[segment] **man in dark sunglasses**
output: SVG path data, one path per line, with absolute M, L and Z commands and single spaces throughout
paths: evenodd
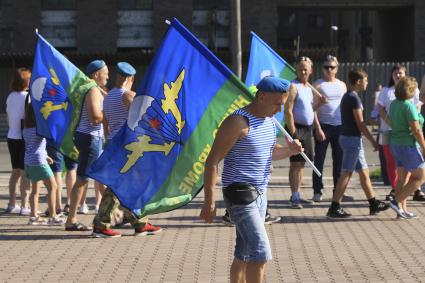
M 330 143 L 332 151 L 333 175 L 333 184 L 335 188 L 340 175 L 342 158 L 342 151 L 339 144 L 339 139 L 341 128 L 341 120 L 340 105 L 342 97 L 347 91 L 346 83 L 336 78 L 339 63 L 336 57 L 328 55 L 323 62 L 323 78 L 318 79 L 313 85 L 320 92 L 328 97 L 328 103 L 320 105 L 317 109 L 314 122 L 314 139 L 315 143 L 314 152 L 314 163 L 318 170 L 322 173 L 327 150 Z M 322 201 L 322 193 L 323 185 L 322 178 L 313 173 L 313 201 L 318 202 Z

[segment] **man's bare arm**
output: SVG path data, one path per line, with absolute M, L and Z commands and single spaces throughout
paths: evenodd
M 296 129 L 295 126 L 293 111 L 294 104 L 297 93 L 297 90 L 294 84 L 291 84 L 289 91 L 288 97 L 284 106 L 285 119 L 286 125 L 289 130 L 289 132 L 292 136 L 294 134 Z
M 276 143 L 272 153 L 272 160 L 280 160 L 289 157 L 293 155 L 298 154 L 304 150 L 301 144 L 298 140 L 294 140 L 291 144 L 286 138 L 286 142 L 285 145 L 277 144 Z
M 103 97 L 98 87 L 92 87 L 87 94 L 85 99 L 87 112 L 88 112 L 88 116 L 90 123 L 96 125 L 102 123 L 103 119 L 103 113 L 101 109 L 101 106 L 103 102 Z
M 123 95 L 122 100 L 123 98 L 123 103 L 127 108 L 128 110 L 134 98 L 136 93 L 135 92 L 130 90 L 126 90 Z
M 248 121 L 242 116 L 233 115 L 225 119 L 218 131 L 210 153 L 206 161 L 204 175 L 204 194 L 205 198 L 203 207 L 200 216 L 208 223 L 212 222 L 215 215 L 215 190 L 217 179 L 219 163 L 231 149 L 238 140 L 248 134 Z

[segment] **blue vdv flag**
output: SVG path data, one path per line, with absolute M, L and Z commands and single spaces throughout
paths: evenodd
M 188 203 L 202 189 L 204 166 L 218 127 L 225 117 L 237 109 L 248 105 L 252 100 L 252 95 L 243 83 L 177 20 L 173 19 L 161 45 L 137 90 L 135 98 L 130 107 L 127 123 L 118 131 L 101 156 L 90 168 L 88 175 L 111 188 L 123 206 L 130 210 L 139 217 L 171 210 Z
M 30 84 L 30 90 L 31 100 L 35 114 L 37 129 L 37 134 L 46 138 L 51 145 L 69 157 L 75 160 L 78 158 L 78 152 L 75 147 L 73 141 L 73 134 L 79 120 L 83 101 L 88 90 L 97 85 L 94 81 L 90 79 L 44 39 L 41 35 L 37 33 L 37 42 Z
M 251 32 L 252 37 L 251 40 L 251 46 L 249 62 L 245 83 L 249 87 L 255 86 L 264 76 L 274 76 L 283 78 L 291 81 L 296 78 L 296 73 L 292 66 L 289 64 L 281 57 L 257 35 L 253 32 Z M 282 123 L 284 120 L 284 111 L 283 110 L 275 115 L 275 116 L 278 121 Z

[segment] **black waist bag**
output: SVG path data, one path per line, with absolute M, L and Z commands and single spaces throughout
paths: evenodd
M 231 203 L 239 205 L 246 205 L 251 203 L 257 199 L 260 194 L 260 193 L 257 188 L 256 188 L 250 184 L 246 183 L 232 183 L 232 184 L 224 188 L 223 189 L 223 193 L 224 197 L 228 199 Z

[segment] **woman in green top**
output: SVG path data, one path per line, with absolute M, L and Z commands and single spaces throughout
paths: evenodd
M 425 153 L 425 143 L 421 128 L 424 120 L 414 105 L 408 100 L 414 96 L 417 86 L 416 78 L 406 76 L 399 81 L 395 88 L 395 93 L 396 99 L 391 103 L 389 111 L 390 125 L 392 130 L 390 134 L 390 148 L 396 162 L 398 179 L 395 198 L 390 203 L 391 208 L 395 210 L 400 217 L 405 218 L 415 218 L 416 215 L 407 211 L 406 198 L 418 188 L 425 180 L 425 165 L 423 156 L 420 150 Z

